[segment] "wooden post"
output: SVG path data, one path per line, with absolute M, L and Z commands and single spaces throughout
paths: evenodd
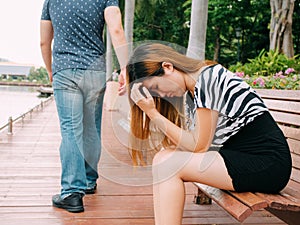
M 14 134 L 13 133 L 12 129 L 13 131 L 13 121 L 11 115 L 8 120 L 8 130 L 7 134 L 10 135 Z

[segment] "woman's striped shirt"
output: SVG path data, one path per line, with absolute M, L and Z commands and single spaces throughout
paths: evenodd
M 236 75 L 219 64 L 217 64 L 206 68 L 202 71 L 195 85 L 195 93 L 194 101 L 197 108 L 206 108 L 218 111 L 219 115 L 215 135 L 213 140 L 213 144 L 221 145 L 232 136 L 237 133 L 240 129 L 253 120 L 257 116 L 268 110 L 262 100 L 249 85 Z

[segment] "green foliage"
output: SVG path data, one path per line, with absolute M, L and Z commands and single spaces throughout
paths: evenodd
M 43 67 L 37 68 L 37 69 L 33 67 L 32 67 L 30 71 L 30 73 L 28 77 L 28 80 L 32 82 L 33 81 L 37 81 L 39 83 L 46 84 L 50 83 L 49 82 L 48 74 L 45 68 Z
M 300 27 L 300 1 L 295 1 L 294 7 L 293 20 L 292 28 L 293 30 L 293 39 L 294 49 L 295 53 L 299 54 L 300 52 L 300 31 L 299 33 Z
M 184 14 L 185 20 L 189 22 L 191 15 L 192 0 L 186 0 L 183 4 L 182 6 L 184 10 Z
M 255 58 L 264 49 L 269 50 L 269 25 L 271 17 L 270 2 L 257 0 L 238 1 L 226 0 L 208 0 L 208 21 L 206 35 L 206 58 L 215 60 L 227 67 L 236 63 L 239 59 L 242 63 L 246 63 L 249 58 Z M 189 31 L 189 27 L 191 12 L 192 0 L 146 0 L 136 1 L 136 6 L 134 26 L 134 42 L 149 40 L 160 40 L 177 44 L 184 47 L 188 47 Z M 299 3 L 295 4 L 295 12 L 293 15 L 293 37 L 295 53 L 299 55 L 300 43 L 300 33 L 297 31 L 300 25 L 300 10 Z M 236 28 L 241 28 L 241 38 L 236 38 Z M 120 0 L 121 7 L 124 7 L 125 0 Z M 238 58 L 238 52 L 240 53 Z
M 239 58 L 244 63 L 248 58 L 252 58 L 258 55 L 260 50 L 264 48 L 267 49 L 269 46 L 269 37 L 265 33 L 269 33 L 268 26 L 270 19 L 270 6 L 268 1 L 251 0 L 247 1 L 215 0 L 210 0 L 208 3 L 208 22 L 206 36 L 206 59 L 213 59 L 226 66 L 236 63 Z M 186 0 L 183 6 L 185 21 L 189 21 L 191 12 L 192 0 Z M 236 29 L 240 27 L 242 36 L 238 39 L 236 36 Z M 240 52 L 238 57 L 238 51 Z
M 230 70 L 237 73 L 236 74 L 244 79 L 250 85 L 255 88 L 279 89 L 300 90 L 300 61 L 298 57 L 289 58 L 282 54 L 278 53 L 278 51 L 271 51 L 267 52 L 263 49 L 258 56 L 253 59 L 249 59 L 249 62 L 244 64 L 238 63 L 228 68 Z
M 270 7 L 268 1 L 251 0 L 247 1 L 215 0 L 210 0 L 209 2 L 208 21 L 206 51 L 206 58 L 213 59 L 215 55 L 219 55 L 215 60 L 226 66 L 236 63 L 238 59 L 244 63 L 248 58 L 252 58 L 258 55 L 259 51 L 264 48 L 267 49 L 269 46 L 269 41 L 267 33 L 269 33 L 268 24 L 270 21 Z M 236 29 L 241 28 L 241 37 L 236 37 Z M 219 43 L 219 49 L 217 48 L 217 39 Z M 239 57 L 238 56 L 238 51 L 240 52 Z
M 235 71 L 242 71 L 247 75 L 251 76 L 255 75 L 266 76 L 277 73 L 277 72 L 286 70 L 288 68 L 293 68 L 297 71 L 300 71 L 300 62 L 297 58 L 297 56 L 293 57 L 294 58 L 289 58 L 283 54 L 281 54 L 277 51 L 275 51 L 271 50 L 267 52 L 267 51 L 263 49 L 256 58 L 247 60 L 250 62 L 244 64 L 238 63 L 235 65 L 229 67 L 230 70 Z
M 275 74 L 276 75 L 264 76 L 259 76 L 247 77 L 247 76 L 244 78 L 247 83 L 251 86 L 255 88 L 274 89 L 298 90 L 300 90 L 300 74 L 292 74 L 279 76 Z
M 134 40 L 135 42 L 147 40 L 161 40 L 167 42 L 175 43 L 182 46 L 187 47 L 188 40 L 189 36 L 189 29 L 185 25 L 185 17 L 183 12 L 184 10 L 182 6 L 184 4 L 185 0 L 176 1 L 172 0 L 147 0 L 143 1 L 136 1 L 136 9 L 134 25 Z

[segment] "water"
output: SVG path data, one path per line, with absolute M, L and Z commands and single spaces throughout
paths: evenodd
M 40 103 L 42 99 L 38 97 L 39 93 L 36 91 L 37 87 L 17 86 L 1 86 L 0 84 L 0 127 L 1 127 L 7 123 L 10 116 L 14 119 L 21 115 Z

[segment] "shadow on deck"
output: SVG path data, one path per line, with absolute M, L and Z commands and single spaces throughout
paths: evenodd
M 127 119 L 128 110 L 123 98 L 119 102 L 120 111 L 110 111 L 104 110 L 102 138 L 103 144 L 101 160 L 99 166 L 101 177 L 98 182 L 98 189 L 95 195 L 84 196 L 85 212 L 76 214 L 69 213 L 63 210 L 52 207 L 51 196 L 60 192 L 60 163 L 59 154 L 60 134 L 58 120 L 54 101 L 49 103 L 42 111 L 33 115 L 31 119 L 27 119 L 14 125 L 14 133 L 11 137 L 4 132 L 0 133 L 0 225 L 107 225 L 121 225 L 125 224 L 140 225 L 154 225 L 151 179 L 151 168 L 138 169 L 131 167 L 131 160 L 126 147 L 127 143 L 128 129 Z M 217 205 L 201 206 L 193 204 L 193 199 L 196 189 L 192 184 L 186 183 L 187 193 L 183 224 L 239 224 Z M 284 224 L 279 220 L 263 210 L 253 214 L 242 224 Z

